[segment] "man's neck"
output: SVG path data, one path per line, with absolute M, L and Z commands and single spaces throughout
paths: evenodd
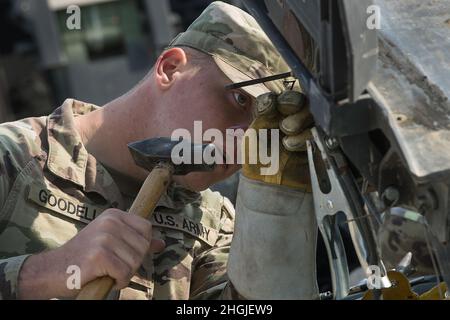
M 132 178 L 140 180 L 145 179 L 146 172 L 135 165 L 127 146 L 130 142 L 141 140 L 146 137 L 150 138 L 158 135 L 157 128 L 152 130 L 146 126 L 147 121 L 143 121 L 143 116 L 150 113 L 152 106 L 149 97 L 150 90 L 146 90 L 145 85 L 141 85 L 127 94 L 119 98 L 108 103 L 101 108 L 93 112 L 75 118 L 75 126 L 82 139 L 84 145 L 89 153 L 90 153 L 99 161 L 107 166 Z

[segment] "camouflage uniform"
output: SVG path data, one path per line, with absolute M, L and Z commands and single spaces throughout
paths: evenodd
M 134 196 L 125 193 L 120 189 L 130 189 L 125 185 L 119 185 L 105 167 L 86 151 L 74 126 L 74 117 L 95 110 L 95 106 L 70 99 L 48 117 L 32 118 L 0 125 L 1 171 L 0 201 L 2 205 L 0 217 L 0 294 L 3 299 L 16 299 L 18 271 L 28 255 L 59 247 L 74 236 L 78 231 L 108 208 L 128 209 Z M 161 200 L 153 216 L 154 237 L 163 239 L 167 246 L 163 252 L 147 258 L 136 276 L 132 278 L 130 286 L 119 293 L 119 299 L 184 299 L 199 297 L 207 298 L 219 296 L 226 284 L 226 261 L 233 230 L 234 210 L 228 200 L 217 193 L 205 191 L 200 194 L 188 191 L 173 184 Z
M 2 299 L 17 299 L 17 286 L 20 269 L 27 257 L 32 254 L 59 247 L 76 235 L 78 231 L 108 208 L 114 207 L 126 211 L 136 194 L 120 175 L 105 167 L 86 151 L 74 126 L 74 117 L 95 110 L 95 106 L 68 99 L 64 104 L 48 117 L 32 118 L 0 125 L 0 295 Z M 160 202 L 153 217 L 154 236 L 165 240 L 167 246 L 163 252 L 147 257 L 137 274 L 131 280 L 130 286 L 115 295 L 122 299 L 235 298 L 239 297 L 227 279 L 226 266 L 234 225 L 234 210 L 228 200 L 210 191 L 199 193 L 189 192 L 173 184 Z M 185 33 L 181 33 L 170 46 L 189 46 L 210 55 L 222 71 L 234 82 L 243 81 L 286 71 L 288 68 L 270 41 L 251 16 L 236 7 L 217 1 L 210 5 Z M 281 80 L 250 86 L 244 89 L 254 96 L 270 91 L 279 91 L 282 85 Z

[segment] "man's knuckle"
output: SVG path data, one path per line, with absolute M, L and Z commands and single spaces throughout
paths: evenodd
M 89 251 L 89 252 L 87 256 L 87 259 L 89 263 L 93 265 L 99 263 L 103 262 L 105 259 L 106 254 L 105 250 L 101 247 L 96 247 Z
M 116 228 L 118 224 L 117 217 L 108 215 L 109 216 L 107 216 L 99 222 L 99 225 L 102 230 L 112 230 Z
M 112 234 L 106 233 L 102 233 L 98 235 L 96 239 L 96 243 L 101 249 L 105 249 L 110 247 L 112 242 L 114 241 L 114 237 Z
M 112 276 L 120 280 L 123 280 L 124 269 L 128 268 L 128 266 L 124 263 L 123 263 L 121 259 L 117 257 L 112 254 L 107 254 L 109 255 L 105 255 L 104 260 L 105 265 L 111 275 Z
M 119 281 L 127 283 L 132 276 L 132 268 L 129 266 L 125 264 L 118 270 L 118 273 Z

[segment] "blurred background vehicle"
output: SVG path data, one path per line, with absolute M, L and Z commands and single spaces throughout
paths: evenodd
M 0 123 L 31 116 L 48 115 L 68 97 L 95 104 L 100 106 L 126 92 L 142 79 L 149 70 L 160 53 L 178 33 L 184 31 L 213 0 L 0 0 L 0 7 L 0 95 Z M 226 181 L 213 187 L 235 202 L 238 179 L 237 175 Z M 78 6 L 80 15 L 77 25 L 72 5 Z M 239 0 L 225 1 L 243 8 Z
M 158 55 L 176 34 L 184 30 L 212 0 L 46 0 L 1 0 L 0 5 L 0 32 L 2 40 L 0 44 L 0 121 L 4 122 L 12 119 L 47 114 L 69 97 L 100 105 L 123 94 L 139 81 L 149 70 Z M 75 11 L 71 10 L 71 4 L 80 7 L 80 27 L 72 24 Z M 240 7 L 240 1 L 227 1 Z

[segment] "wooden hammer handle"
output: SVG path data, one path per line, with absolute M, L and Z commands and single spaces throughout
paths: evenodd
M 172 170 L 170 166 L 160 165 L 152 170 L 146 179 L 131 207 L 129 213 L 138 215 L 146 219 L 150 218 L 158 202 L 170 183 L 172 175 Z M 77 297 L 77 300 L 98 300 L 105 299 L 115 284 L 115 280 L 108 276 L 103 276 L 105 277 L 98 278 L 86 284 L 81 290 Z

